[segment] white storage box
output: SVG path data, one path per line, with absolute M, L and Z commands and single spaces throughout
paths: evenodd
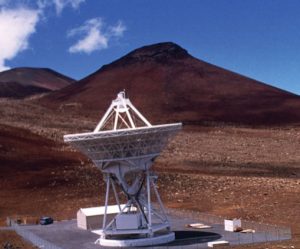
M 241 225 L 241 219 L 234 219 L 230 220 L 224 220 L 224 225 L 225 231 L 229 231 L 234 232 L 240 230 L 242 226 Z
M 138 229 L 142 224 L 141 214 L 122 214 L 116 217 L 116 228 L 119 229 Z
M 208 242 L 208 247 L 214 248 L 219 247 L 225 246 L 229 246 L 229 242 L 224 240 L 220 241 L 218 241 Z

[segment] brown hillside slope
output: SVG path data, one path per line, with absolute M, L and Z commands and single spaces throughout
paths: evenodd
M 0 163 L 1 161 L 0 170 L 0 184 L 11 174 L 15 176 L 19 174 L 23 177 L 25 176 L 24 172 L 33 173 L 52 170 L 56 167 L 60 167 L 64 164 L 77 164 L 81 157 L 78 153 L 66 152 L 61 151 L 62 144 L 55 142 L 54 141 L 33 133 L 28 130 L 7 125 L 0 124 L 0 138 L 1 142 L 0 149 Z
M 19 99 L 36 94 L 49 92 L 50 90 L 44 88 L 28 85 L 30 86 L 25 86 L 19 83 L 11 82 L 2 82 L 4 83 L 0 83 L 0 98 L 12 98 Z
M 38 93 L 51 91 L 60 89 L 74 82 L 74 80 L 53 70 L 45 68 L 27 68 L 16 68 L 2 72 L 0 72 L 0 97 L 5 97 L 20 98 L 32 95 Z
M 270 86 L 213 65 L 192 57 L 188 52 L 176 44 L 168 42 L 151 45 L 137 49 L 108 65 L 104 66 L 96 72 L 76 83 L 52 94 L 41 100 L 48 105 L 58 106 L 69 103 L 80 103 L 83 110 L 95 111 L 106 110 L 108 104 L 120 90 L 126 89 L 127 94 L 135 105 L 142 110 L 145 115 L 158 123 L 170 121 L 182 121 L 186 124 L 199 124 L 207 122 L 221 122 L 241 124 L 266 125 L 274 125 L 300 123 L 300 97 L 296 95 Z M 99 117 L 103 113 L 98 113 Z
M 59 219 L 62 215 L 66 218 L 70 215 L 66 202 L 71 200 L 69 195 L 76 195 L 74 202 L 84 201 L 83 192 L 91 193 L 91 190 L 87 191 L 87 187 L 94 185 L 98 187 L 100 172 L 94 168 L 86 166 L 85 158 L 81 154 L 64 149 L 63 144 L 54 141 L 33 133 L 28 130 L 7 125 L 0 124 L 0 222 L 0 226 L 4 226 L 5 217 L 10 216 L 41 216 L 47 214 Z M 91 174 L 98 177 L 97 181 L 89 179 Z M 74 213 L 73 211 L 70 216 L 73 217 Z M 64 209 L 64 213 L 60 215 Z

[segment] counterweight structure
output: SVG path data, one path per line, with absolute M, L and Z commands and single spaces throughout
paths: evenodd
M 95 242 L 105 246 L 142 246 L 166 243 L 175 239 L 174 233 L 170 229 L 170 224 L 166 214 L 156 186 L 157 176 L 151 171 L 151 167 L 155 159 L 166 145 L 170 138 L 176 134 L 182 127 L 181 123 L 158 125 L 151 125 L 149 121 L 135 108 L 128 98 L 125 97 L 125 92 L 120 92 L 110 106 L 103 117 L 98 124 L 93 132 L 67 135 L 64 136 L 64 141 L 71 144 L 89 157 L 98 168 L 103 172 L 106 183 L 105 208 L 101 237 Z M 108 221 L 107 209 L 109 202 L 109 198 L 112 193 L 116 202 L 119 207 L 119 213 L 112 219 Z M 127 201 L 124 207 L 120 202 L 119 189 L 125 194 Z M 154 198 L 157 204 L 154 205 Z

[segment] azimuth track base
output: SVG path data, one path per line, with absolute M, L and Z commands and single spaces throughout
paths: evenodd
M 171 242 L 175 240 L 175 232 L 171 232 L 167 234 L 158 234 L 154 235 L 154 237 L 145 238 L 129 239 L 123 239 L 125 238 L 119 239 L 115 239 L 117 238 L 111 239 L 106 239 L 102 238 L 98 239 L 95 243 L 102 245 L 100 246 L 113 247 L 130 247 L 145 246 L 149 246 L 163 244 Z

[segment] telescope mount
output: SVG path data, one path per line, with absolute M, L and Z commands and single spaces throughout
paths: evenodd
M 149 121 L 135 108 L 128 98 L 125 97 L 125 91 L 118 94 L 116 99 L 112 101 L 110 106 L 98 124 L 93 132 L 67 135 L 64 136 L 64 141 L 72 145 L 90 158 L 93 162 L 103 173 L 106 183 L 105 206 L 102 229 L 100 237 L 95 243 L 105 246 L 121 247 L 154 245 L 167 243 L 174 240 L 175 236 L 171 229 L 169 221 L 158 191 L 156 183 L 158 177 L 151 169 L 152 164 L 169 141 L 182 127 L 181 123 L 158 125 L 151 125 Z M 110 195 L 113 196 L 119 208 L 119 213 L 109 220 L 108 209 Z M 122 206 L 120 199 L 125 196 L 126 200 L 126 204 Z M 119 195 L 121 191 L 123 196 Z M 157 204 L 152 201 L 156 200 Z

